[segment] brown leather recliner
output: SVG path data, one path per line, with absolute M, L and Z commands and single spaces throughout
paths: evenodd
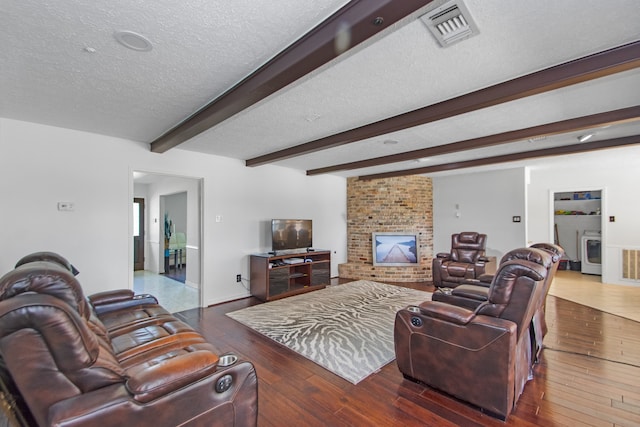
M 532 261 L 543 265 L 548 271 L 545 280 L 541 298 L 532 320 L 532 363 L 538 361 L 540 353 L 543 347 L 543 339 L 547 332 L 545 316 L 545 309 L 546 299 L 552 282 L 564 252 L 563 248 L 557 245 L 548 243 L 536 243 L 527 248 L 520 248 L 510 251 L 502 257 L 500 263 L 516 259 L 522 259 Z M 493 276 L 485 274 L 474 280 L 468 280 L 449 292 L 436 291 L 431 300 L 444 302 L 467 308 L 474 309 L 488 298 L 488 292 Z
M 531 342 L 529 338 L 529 326 L 543 287 L 542 283 L 547 272 L 543 266 L 527 260 L 512 260 L 500 266 L 490 287 L 489 299 L 472 310 L 440 302 L 430 301 L 398 311 L 395 318 L 394 336 L 396 360 L 400 370 L 406 378 L 440 390 L 472 404 L 495 416 L 504 419 L 511 413 L 529 378 L 529 360 L 531 352 Z
M 132 304 L 126 307 L 122 304 L 129 292 L 114 292 L 112 298 L 100 297 L 103 309 L 114 303 L 113 309 L 104 312 L 112 315 L 119 312 L 123 315 L 113 328 L 107 328 L 68 267 L 58 262 L 36 260 L 25 263 L 0 278 L 0 377 L 14 399 L 16 418 L 23 418 L 22 425 L 57 426 L 169 426 L 184 425 L 255 426 L 257 422 L 257 380 L 254 367 L 250 362 L 242 361 L 223 367 L 215 348 L 195 330 L 144 298 L 143 305 L 150 309 L 144 318 L 132 318 L 126 314 L 136 309 Z
M 490 287 L 495 275 L 484 274 L 475 279 L 470 279 L 462 281 L 460 285 L 450 291 L 441 289 L 437 290 L 433 293 L 432 300 L 443 302 L 471 309 L 477 308 L 482 302 L 487 301 Z M 548 252 L 535 248 L 516 248 L 506 253 L 500 261 L 500 264 L 513 260 L 528 260 L 542 265 L 549 270 L 551 270 L 554 259 Z
M 563 248 L 558 245 L 547 243 L 536 243 L 530 247 L 544 250 L 552 254 L 554 262 L 548 274 L 548 278 L 544 283 L 543 296 L 540 301 L 532 320 L 532 338 L 534 341 L 534 362 L 538 362 L 543 346 L 543 340 L 549 330 L 546 323 L 546 300 L 553 280 L 560 264 L 560 259 L 564 256 L 565 252 Z
M 457 286 L 463 281 L 469 279 L 474 279 L 485 273 L 485 265 L 489 260 L 485 257 L 486 243 L 487 235 L 474 232 L 462 232 L 457 234 L 453 234 L 451 238 L 451 249 L 450 253 L 438 253 L 432 262 L 432 273 L 434 286 L 439 287 L 446 287 L 453 288 Z

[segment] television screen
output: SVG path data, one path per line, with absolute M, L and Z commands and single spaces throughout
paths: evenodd
M 272 251 L 308 248 L 312 248 L 312 220 L 306 219 L 272 219 Z
M 373 233 L 373 265 L 380 266 L 414 266 L 418 263 L 417 244 L 417 235 L 405 233 Z

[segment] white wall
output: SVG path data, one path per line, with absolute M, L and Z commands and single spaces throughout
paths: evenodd
M 163 154 L 150 153 L 148 145 L 105 136 L 0 118 L 0 193 L 3 197 L 0 260 L 0 271 L 9 271 L 20 257 L 34 251 L 49 250 L 58 252 L 69 258 L 81 271 L 79 278 L 87 294 L 105 290 L 132 286 L 131 204 L 133 199 L 132 171 L 137 170 L 202 179 L 202 206 L 203 220 L 202 261 L 203 304 L 207 305 L 246 296 L 247 290 L 235 282 L 236 273 L 248 277 L 249 253 L 269 250 L 265 229 L 268 220 L 275 217 L 301 217 L 314 219 L 314 246 L 333 250 L 332 275 L 337 276 L 337 264 L 346 262 L 346 184 L 343 178 L 328 176 L 308 177 L 302 172 L 274 166 L 247 168 L 241 161 L 175 149 Z M 59 212 L 56 204 L 61 201 L 74 202 L 74 212 Z M 215 222 L 215 215 L 222 215 L 222 222 Z
M 451 245 L 451 235 L 464 231 L 476 231 L 487 235 L 487 256 L 496 256 L 498 261 L 509 250 L 526 245 L 525 206 L 525 168 L 518 168 L 488 172 L 465 173 L 447 176 L 433 177 L 434 245 L 434 254 L 441 252 L 449 252 Z M 521 223 L 512 222 L 513 216 L 521 216 Z
M 640 283 L 621 278 L 621 249 L 640 249 L 640 197 L 637 189 L 640 184 L 640 146 L 627 147 L 545 159 L 536 162 L 531 166 L 485 172 L 456 173 L 433 177 L 434 195 L 434 252 L 448 251 L 450 244 L 450 236 L 453 232 L 467 230 L 481 230 L 488 235 L 488 251 L 490 255 L 503 254 L 510 249 L 538 242 L 554 242 L 553 193 L 557 192 L 602 190 L 603 282 L 613 284 L 640 285 Z M 511 223 L 513 215 L 522 215 L 522 224 Z M 455 217 L 457 202 L 460 206 L 460 218 Z M 609 222 L 609 216 L 615 216 L 615 222 Z
M 552 192 L 579 191 L 603 189 L 602 200 L 603 282 L 615 284 L 640 284 L 621 279 L 621 248 L 640 249 L 640 200 L 638 189 L 640 182 L 640 146 L 600 151 L 551 159 L 543 165 L 531 168 L 528 190 L 528 228 L 530 241 L 550 241 L 553 237 Z M 615 222 L 609 222 L 609 216 L 615 216 Z
M 9 271 L 20 257 L 33 251 L 52 250 L 67 256 L 81 271 L 79 278 L 88 293 L 132 286 L 131 203 L 133 196 L 132 171 L 137 170 L 202 179 L 203 206 L 202 275 L 204 306 L 244 296 L 248 293 L 234 281 L 236 273 L 248 278 L 249 253 L 269 250 L 269 222 L 271 218 L 310 218 L 314 220 L 314 246 L 333 250 L 332 275 L 337 277 L 337 264 L 346 262 L 346 184 L 343 178 L 329 176 L 307 177 L 304 173 L 274 166 L 246 168 L 241 161 L 175 149 L 163 154 L 150 153 L 147 145 L 110 137 L 0 118 L 0 193 L 2 197 L 1 224 L 0 272 Z M 448 251 L 451 233 L 466 230 L 482 230 L 488 234 L 489 255 L 498 256 L 512 248 L 534 242 L 553 241 L 552 192 L 603 189 L 602 217 L 615 216 L 615 223 L 603 222 L 603 282 L 632 284 L 620 278 L 620 253 L 622 248 L 640 248 L 640 200 L 637 190 L 640 179 L 640 147 L 628 147 L 544 160 L 541 166 L 484 172 L 463 173 L 434 177 L 434 252 Z M 59 212 L 56 207 L 59 201 L 74 202 L 74 212 Z M 522 224 L 510 222 L 513 215 L 522 215 Z M 455 203 L 460 205 L 460 218 L 455 217 Z M 222 222 L 215 223 L 215 215 L 222 215 Z
M 173 227 L 172 234 L 178 232 L 187 233 L 187 192 L 179 192 L 164 196 L 164 212 L 167 213 Z

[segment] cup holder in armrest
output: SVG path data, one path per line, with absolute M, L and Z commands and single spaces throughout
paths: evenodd
M 238 361 L 238 357 L 236 355 L 232 354 L 228 354 L 220 356 L 218 363 L 219 368 L 220 367 L 226 367 L 230 366 L 234 364 Z

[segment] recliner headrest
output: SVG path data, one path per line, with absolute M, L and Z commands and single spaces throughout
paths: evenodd
M 554 255 L 554 262 L 555 262 L 561 259 L 565 252 L 561 246 L 549 243 L 537 243 L 532 245 L 529 247 L 543 250 L 548 252 Z
M 512 294 L 517 282 L 522 278 L 526 278 L 536 282 L 544 279 L 547 274 L 547 268 L 540 264 L 532 261 L 521 259 L 514 259 L 500 264 L 489 290 L 487 303 L 477 309 L 478 314 L 487 314 L 498 318 L 510 302 Z
M 512 260 L 518 259 L 522 260 L 526 260 L 534 262 L 548 268 L 557 260 L 547 251 L 541 249 L 531 248 L 518 248 L 510 251 L 505 254 L 502 258 L 500 263 L 506 262 Z
M 460 232 L 458 240 L 462 243 L 475 243 L 478 239 L 479 233 L 475 232 Z
M 51 295 L 62 300 L 78 312 L 81 317 L 87 319 L 91 313 L 80 284 L 70 271 L 57 262 L 41 261 L 34 261 L 22 265 L 6 274 L 0 278 L 0 300 L 5 300 L 23 293 L 34 293 Z
M 25 264 L 33 262 L 44 261 L 53 262 L 58 264 L 71 272 L 75 277 L 80 273 L 66 258 L 61 255 L 54 252 L 46 251 L 40 251 L 27 255 L 23 257 L 16 263 L 15 268 L 17 268 Z

